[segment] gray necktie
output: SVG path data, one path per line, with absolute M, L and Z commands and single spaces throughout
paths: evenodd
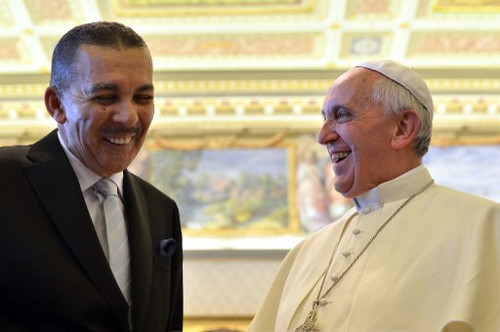
M 103 197 L 102 206 L 106 229 L 109 253 L 109 264 L 119 287 L 128 303 L 131 304 L 131 294 L 130 287 L 131 283 L 130 258 L 127 230 L 121 201 L 117 194 L 117 187 L 114 182 L 106 178 L 103 178 L 94 185 L 97 190 Z

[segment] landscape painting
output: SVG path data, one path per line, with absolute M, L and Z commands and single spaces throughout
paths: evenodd
M 148 151 L 147 161 L 148 167 L 147 177 L 154 185 L 174 199 L 179 206 L 183 230 L 188 234 L 236 234 L 241 233 L 278 234 L 291 231 L 294 227 L 290 214 L 290 189 L 292 183 L 289 172 L 289 148 L 277 148 L 237 149 L 164 150 Z

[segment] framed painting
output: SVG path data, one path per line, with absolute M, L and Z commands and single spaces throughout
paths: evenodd
M 295 233 L 300 229 L 294 208 L 295 204 L 294 200 L 295 180 L 294 172 L 295 164 L 293 145 L 282 144 L 277 146 L 251 148 L 247 147 L 178 149 L 150 148 L 142 151 L 138 161 L 134 166 L 134 172 L 139 174 L 176 201 L 179 207 L 184 235 L 279 235 L 289 233 Z
M 423 162 L 429 170 L 437 183 L 454 189 L 484 197 L 500 203 L 500 144 L 486 144 L 484 145 L 455 145 L 431 146 L 428 153 L 423 157 Z

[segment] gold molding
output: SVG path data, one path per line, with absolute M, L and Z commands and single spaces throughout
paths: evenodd
M 148 139 L 147 144 L 147 148 L 158 149 L 193 150 L 194 149 L 226 149 L 238 147 L 239 148 L 263 148 L 277 146 L 287 137 L 287 129 L 281 129 L 273 135 L 257 141 L 243 138 L 247 131 L 243 130 L 236 134 L 212 136 L 207 137 L 203 140 L 191 141 L 182 141 L 175 139 L 169 139 L 161 136 L 158 132 L 154 132 Z
M 245 95 L 249 93 L 267 95 L 271 94 L 276 95 L 282 93 L 286 95 L 295 94 L 301 97 L 305 91 L 315 95 L 324 95 L 335 78 L 329 79 L 218 79 L 196 80 L 159 80 L 154 82 L 156 96 L 179 96 L 184 95 L 192 97 L 201 96 L 205 94 L 226 95 Z M 425 80 L 433 94 L 437 96 L 444 91 L 482 92 L 486 95 L 497 94 L 500 89 L 500 78 L 431 78 Z M 43 96 L 48 83 L 14 84 L 0 84 L 0 104 L 3 99 L 14 100 L 18 99 L 22 100 L 33 99 L 40 100 Z
M 208 317 L 198 317 L 186 316 L 184 324 L 184 331 L 187 332 L 214 331 L 232 331 L 236 332 L 241 331 L 241 332 L 245 331 L 248 327 L 253 317 L 218 317 L 214 316 Z
M 111 0 L 112 10 L 117 17 L 133 17 L 137 18 L 144 17 L 194 16 L 200 16 L 215 15 L 219 16 L 226 15 L 268 15 L 291 14 L 309 14 L 313 12 L 315 8 L 315 0 L 299 0 L 295 1 L 285 0 L 280 0 L 268 1 L 266 5 L 244 7 L 242 1 L 196 1 L 186 5 L 186 1 L 170 4 L 173 1 L 141 1 L 119 0 Z
M 445 137 L 439 136 L 432 139 L 431 145 L 441 147 L 451 146 L 468 145 L 500 145 L 500 135 L 496 135 L 488 137 Z
M 319 116 L 323 100 L 323 95 L 314 95 L 310 94 L 301 96 L 288 96 L 284 95 L 274 96 L 204 97 L 174 97 L 170 98 L 160 97 L 155 98 L 156 119 L 170 119 L 179 118 L 187 121 L 191 118 L 205 117 L 214 120 L 230 118 L 240 119 L 261 116 L 271 118 L 289 116 L 300 118 L 310 116 Z M 438 95 L 434 97 L 435 111 L 435 116 L 444 116 L 448 115 L 468 117 L 477 116 L 500 116 L 500 95 L 452 95 Z M 45 121 L 51 117 L 46 113 L 44 102 L 40 101 L 0 101 L 0 121 L 14 121 L 31 120 Z
M 500 13 L 500 1 L 496 0 L 433 0 L 432 5 L 432 11 L 438 13 L 448 13 L 446 14 L 455 13 Z

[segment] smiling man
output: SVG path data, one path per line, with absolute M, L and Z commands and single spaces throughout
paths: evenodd
M 500 331 L 500 310 L 497 303 L 500 290 L 500 204 L 478 197 L 436 185 L 422 162 L 430 142 L 433 107 L 431 95 L 424 81 L 412 69 L 389 60 L 362 63 L 339 77 L 327 92 L 322 111 L 324 121 L 317 140 L 327 148 L 335 175 L 335 190 L 354 202 L 354 207 L 338 220 L 309 236 L 289 253 L 283 262 L 262 305 L 249 327 L 251 332 L 284 331 Z
M 45 106 L 59 128 L 31 146 L 3 147 L 0 153 L 0 331 L 182 331 L 183 302 L 181 230 L 178 209 L 174 201 L 146 182 L 129 172 L 127 168 L 141 149 L 154 114 L 154 96 L 152 59 L 144 40 L 131 29 L 121 24 L 112 22 L 98 22 L 77 26 L 64 35 L 55 47 L 52 61 L 51 82 L 45 93 Z

